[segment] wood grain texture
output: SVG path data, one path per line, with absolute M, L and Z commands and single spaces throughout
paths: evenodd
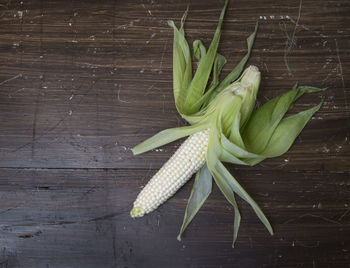
M 3 246 L 2 261 L 11 263 L 10 267 L 39 267 L 46 263 L 51 267 L 215 267 L 219 265 L 225 267 L 303 267 L 312 267 L 313 262 L 322 267 L 329 267 L 333 264 L 346 268 L 348 261 L 348 242 L 346 238 L 350 236 L 348 206 L 350 200 L 348 192 L 333 179 L 344 175 L 332 174 L 327 176 L 318 172 L 284 172 L 282 180 L 279 171 L 272 171 L 263 173 L 259 171 L 235 172 L 243 182 L 246 188 L 263 208 L 273 223 L 277 235 L 271 237 L 246 203 L 240 202 L 243 214 L 242 226 L 237 243 L 237 248 L 233 250 L 231 246 L 233 215 L 232 209 L 215 186 L 211 196 L 185 234 L 181 244 L 176 240 L 187 198 L 192 183 L 188 184 L 164 205 L 155 212 L 138 220 L 132 220 L 129 215 L 129 210 L 134 198 L 144 184 L 148 174 L 146 170 L 112 169 L 99 170 L 53 169 L 3 169 L 0 178 L 2 210 L 1 214 L 1 233 L 0 242 Z
M 267 160 L 254 167 L 227 166 L 267 214 L 275 229 L 275 235 L 270 237 L 247 203 L 240 202 L 243 218 L 236 248 L 231 248 L 233 212 L 215 185 L 211 196 L 186 232 L 182 242 L 176 241 L 192 181 L 157 211 L 138 220 L 132 220 L 128 213 L 139 190 L 176 149 L 181 140 L 140 156 L 133 156 L 129 149 L 162 129 L 184 125 L 174 106 L 172 92 L 172 30 L 166 25 L 169 18 L 178 23 L 188 4 L 189 13 L 185 28 L 189 42 L 199 38 L 208 46 L 215 29 L 218 17 L 224 1 L 182 1 L 161 0 L 104 1 L 5 0 L 0 2 L 0 165 L 0 267 L 267 267 L 349 267 L 350 263 L 350 136 L 350 86 L 348 78 L 350 74 L 350 2 L 345 0 L 327 1 L 304 0 L 300 1 L 231 1 L 225 18 L 219 51 L 229 60 L 223 71 L 224 76 L 239 62 L 246 50 L 245 40 L 253 30 L 255 22 L 259 20 L 259 31 L 249 63 L 258 66 L 263 75 L 258 100 L 260 104 L 289 89 L 296 83 L 329 88 L 326 92 L 302 97 L 294 107 L 296 112 L 309 108 L 324 98 L 324 104 L 303 131 L 289 152 L 281 157 Z

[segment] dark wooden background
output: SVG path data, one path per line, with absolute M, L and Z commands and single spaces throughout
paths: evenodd
M 291 88 L 296 83 L 329 88 L 326 92 L 303 97 L 295 106 L 296 112 L 308 108 L 325 98 L 324 106 L 312 119 L 289 152 L 283 156 L 265 161 L 254 167 L 229 166 L 232 172 L 263 209 L 274 225 L 275 235 L 270 236 L 247 204 L 240 201 L 243 219 L 235 250 L 231 248 L 233 212 L 215 185 L 212 194 L 185 234 L 182 243 L 176 240 L 192 182 L 183 187 L 175 196 L 153 213 L 137 220 L 130 219 L 129 211 L 139 190 L 179 145 L 180 141 L 134 158 L 130 149 L 141 141 L 163 129 L 184 124 L 174 106 L 172 92 L 172 30 L 166 25 L 169 18 L 178 23 L 188 4 L 190 10 L 186 26 L 188 40 L 201 39 L 208 45 L 214 32 L 223 1 L 180 1 L 166 0 L 98 1 L 94 0 L 70 1 L 0 0 L 0 267 L 65 267 L 291 267 L 350 267 L 350 148 L 349 144 L 350 66 L 350 2 L 346 0 L 328 1 L 306 0 L 231 1 L 224 22 L 222 40 L 219 50 L 229 60 L 223 71 L 227 74 L 246 52 L 245 38 L 253 31 L 255 22 L 259 21 L 260 27 L 249 64 L 258 65 L 262 73 L 262 82 L 258 98 L 261 103 Z

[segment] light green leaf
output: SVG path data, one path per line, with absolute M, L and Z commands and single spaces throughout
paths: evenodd
M 181 242 L 181 236 L 194 217 L 202 206 L 207 198 L 211 192 L 212 188 L 212 176 L 209 170 L 205 164 L 197 173 L 195 179 L 191 193 L 189 198 L 184 217 L 180 232 L 177 238 Z
M 201 114 L 195 115 L 197 114 L 191 115 L 187 115 L 181 114 L 182 118 L 186 120 L 188 123 L 192 125 L 197 123 L 201 121 L 203 119 L 203 115 Z
M 238 206 L 234 206 L 234 218 L 233 235 L 232 248 L 234 248 L 236 240 L 237 240 L 238 233 L 241 221 L 241 216 L 239 211 Z
M 301 96 L 306 93 L 318 92 L 324 90 L 324 89 L 315 88 L 311 87 L 298 87 L 295 85 L 293 89 L 271 100 L 260 107 L 253 112 L 249 120 L 241 132 L 243 140 L 248 150 L 254 153 L 259 154 L 265 149 L 270 139 L 276 128 L 284 116 L 286 112 L 292 108 L 293 102 L 297 100 Z
M 209 107 L 209 109 L 214 106 L 214 107 L 218 105 L 218 115 L 219 121 L 218 119 L 220 133 L 222 133 L 226 136 L 229 136 L 231 141 L 244 149 L 244 144 L 240 134 L 239 125 L 240 127 L 240 112 L 242 105 L 242 99 L 240 96 L 232 94 L 231 92 L 222 92 Z
M 192 67 L 190 51 L 188 44 L 185 38 L 183 28 L 185 19 L 188 11 L 186 11 L 182 18 L 181 23 L 181 27 L 179 31 L 173 21 L 168 21 L 169 26 L 173 28 L 174 32 L 173 49 L 173 87 L 175 102 L 177 108 L 179 112 L 182 112 L 184 103 L 186 96 L 187 89 L 192 78 Z
M 242 165 L 248 165 L 247 163 L 243 161 L 238 158 L 233 154 L 224 149 L 223 148 L 220 156 L 219 159 L 224 162 L 235 164 Z
M 260 158 L 261 156 L 250 152 L 240 147 L 233 143 L 224 136 L 226 135 L 221 134 L 221 143 L 222 147 L 226 150 L 231 154 L 234 155 L 239 158 Z
M 218 160 L 215 164 L 210 167 L 210 169 L 215 180 L 215 177 L 219 177 L 221 181 L 225 181 L 228 186 L 237 194 L 243 199 L 250 204 L 253 209 L 261 221 L 265 226 L 271 235 L 273 234 L 273 230 L 268 220 L 260 208 L 257 204 L 236 180 L 228 171 L 223 164 L 219 161 Z
M 218 138 L 219 138 L 218 132 L 215 126 L 212 126 L 210 130 L 209 139 L 209 145 L 207 153 L 207 165 L 217 185 L 229 203 L 233 206 L 235 215 L 234 226 L 233 242 L 232 246 L 234 247 L 234 244 L 237 238 L 241 218 L 239 210 L 235 199 L 233 190 L 232 189 L 225 179 L 216 172 L 216 166 L 219 161 L 219 157 L 221 153 L 221 148 L 219 144 Z
M 232 126 L 229 135 L 229 140 L 231 141 L 240 147 L 244 149 L 245 149 L 245 146 L 242 138 L 240 132 L 240 128 L 241 114 L 239 111 L 236 115 L 236 117 L 232 124 Z
M 296 85 L 293 89 L 271 100 L 253 112 L 249 120 L 245 126 L 242 132 L 243 139 L 245 144 L 249 151 L 254 153 L 259 154 L 265 149 L 268 142 L 283 116 L 290 108 L 298 93 Z
M 216 95 L 228 86 L 240 76 L 243 70 L 245 65 L 248 60 L 251 53 L 252 47 L 253 46 L 257 31 L 258 27 L 258 23 L 257 21 L 254 32 L 248 37 L 247 42 L 248 49 L 247 53 L 242 59 L 239 63 L 226 77 L 219 85 L 214 91 L 209 91 L 203 96 L 205 96 L 204 107 L 208 105 L 216 96 Z
M 240 83 L 246 87 L 248 88 L 243 92 L 241 94 L 243 100 L 241 112 L 240 129 L 244 128 L 243 127 L 249 119 L 253 110 L 255 106 L 257 93 L 260 85 L 261 78 L 261 74 L 257 67 L 253 66 L 251 66 L 245 70 L 242 75 L 239 79 Z
M 206 49 L 201 40 L 195 40 L 193 43 L 193 53 L 195 58 L 199 61 L 206 55 Z
M 222 55 L 218 53 L 217 52 L 215 59 L 213 69 L 213 74 L 212 81 L 210 87 L 210 88 L 214 88 L 218 85 L 219 81 L 219 77 L 223 67 L 227 62 L 226 58 Z
M 215 172 L 215 167 L 217 163 L 222 152 L 221 151 L 221 147 L 219 146 L 218 137 L 219 137 L 218 132 L 215 128 L 211 127 L 210 129 L 209 138 L 208 144 L 209 144 L 206 157 L 208 167 L 215 180 L 215 181 L 220 189 L 223 193 L 226 198 L 233 206 L 237 206 L 234 196 L 234 194 L 232 190 L 226 182 L 225 180 L 223 181 L 219 179 L 218 178 L 217 174 L 213 173 L 214 170 Z
M 306 94 L 314 93 L 327 90 L 327 88 L 320 88 L 308 86 L 299 86 L 298 88 L 299 92 L 297 96 L 297 98 L 301 97 L 303 94 L 308 93 Z
M 219 77 L 222 69 L 226 63 L 227 61 L 225 57 L 218 53 L 217 53 L 215 58 L 213 70 L 213 79 L 210 84 L 208 91 L 191 107 L 193 107 L 193 111 L 198 111 L 197 113 L 202 111 L 206 108 L 204 108 L 200 110 L 200 108 L 208 97 L 210 92 L 211 92 L 215 89 L 219 82 Z M 186 117 L 188 115 L 183 115 L 183 117 Z
M 158 133 L 152 137 L 144 141 L 132 149 L 134 155 L 140 154 L 153 149 L 161 146 L 176 140 L 193 134 L 200 131 L 204 130 L 208 128 L 207 124 L 203 123 L 202 123 L 191 126 L 188 126 L 176 128 L 167 129 L 162 131 Z
M 221 28 L 225 12 L 229 1 L 226 0 L 224 7 L 221 12 L 218 25 L 212 41 L 210 46 L 205 56 L 201 58 L 201 61 L 194 76 L 187 93 L 186 100 L 184 106 L 184 114 L 191 114 L 197 112 L 196 107 L 192 107 L 202 96 L 205 90 L 213 65 L 215 59 L 218 46 L 221 34 Z
M 285 153 L 290 147 L 296 138 L 307 123 L 310 119 L 314 113 L 318 111 L 322 104 L 322 101 L 320 104 L 312 108 L 294 115 L 288 117 L 284 119 L 280 122 L 278 126 L 275 130 L 265 149 L 261 154 L 267 157 L 274 157 L 279 156 Z
M 198 112 L 191 115 L 180 114 L 182 117 L 184 119 L 189 123 L 192 125 L 198 123 L 202 121 L 202 122 L 206 120 L 208 118 L 214 113 L 215 113 L 215 109 L 213 109 L 209 110 L 208 107 L 205 108 L 199 111 Z
M 234 247 L 235 241 L 236 241 L 240 225 L 241 219 L 241 217 L 238 206 L 235 199 L 234 193 L 231 188 L 230 186 L 225 179 L 218 174 L 215 169 L 210 169 L 214 179 L 217 185 L 229 203 L 233 206 L 234 210 L 234 227 L 233 238 L 232 247 Z
M 219 114 L 221 131 L 226 136 L 234 135 L 236 134 L 231 132 L 235 132 L 235 128 L 238 124 L 238 128 L 239 126 L 240 111 L 242 103 L 242 99 L 238 96 L 233 95 L 229 95 L 226 97 L 225 95 L 222 102 L 218 103 L 218 105 L 223 105 L 217 109 L 221 109 Z M 240 143 L 240 139 L 238 136 L 236 140 L 232 141 Z
M 266 159 L 266 157 L 260 156 L 262 157 L 252 158 L 245 158 L 241 160 L 243 161 L 248 164 L 248 165 L 253 166 L 257 164 Z
M 217 52 L 216 57 L 214 63 L 213 71 L 212 73 L 213 79 L 207 92 L 207 93 L 212 91 L 215 89 L 219 82 L 219 78 L 221 71 L 223 67 L 226 63 L 227 61 L 225 57 L 218 53 Z M 207 99 L 204 94 L 192 107 L 194 112 L 195 111 L 199 111 L 195 113 L 190 115 L 181 114 L 183 115 L 181 116 L 191 124 L 192 119 L 188 120 L 186 119 L 191 117 L 190 116 L 205 111 L 204 107 L 201 111 L 200 108 L 203 104 L 203 102 Z

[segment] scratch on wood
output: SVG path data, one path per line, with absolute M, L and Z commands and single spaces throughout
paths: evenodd
M 297 27 L 299 26 L 299 22 L 301 15 L 302 4 L 302 0 L 300 0 L 298 15 L 293 32 L 291 37 L 290 38 L 286 30 L 285 29 L 286 38 L 287 36 L 286 44 L 284 52 L 284 62 L 287 69 L 288 73 L 289 76 L 293 76 L 293 74 L 290 68 L 288 61 L 288 56 L 295 45 L 296 43 L 295 36 Z
M 116 66 L 113 64 L 102 64 L 94 63 L 84 62 L 80 62 L 74 61 L 74 63 L 73 64 L 77 66 L 84 67 L 93 68 L 97 68 L 101 67 L 104 68 L 112 68 Z
M 267 72 L 269 72 L 269 70 L 266 63 L 264 61 L 264 65 Z
M 38 236 L 43 233 L 41 232 L 43 231 L 38 230 L 40 231 L 35 232 L 35 233 L 20 235 L 17 237 L 25 239 L 35 237 L 33 236 Z
M 163 48 L 163 52 L 162 52 L 160 64 L 159 69 L 159 74 L 163 73 L 162 72 L 162 68 L 164 57 L 166 51 L 168 40 L 167 40 Z
M 11 98 L 17 94 L 18 93 L 26 89 L 27 88 L 23 87 L 21 88 L 16 90 L 12 92 L 8 92 L 8 97 Z
M 15 224 L 7 226 L 6 227 L 6 228 L 10 227 L 25 226 L 48 226 L 67 225 L 78 224 L 94 222 L 108 220 L 113 218 L 124 214 L 129 213 L 129 210 L 124 210 L 126 211 L 122 211 L 114 213 L 113 213 L 98 217 L 90 219 L 77 221 L 58 221 L 43 223 L 37 223 L 19 224 Z
M 339 65 L 339 69 L 340 73 L 339 74 L 341 78 L 342 82 L 343 89 L 344 87 L 345 89 L 345 84 L 344 80 L 343 71 L 342 64 L 339 53 L 339 49 L 337 39 L 334 39 L 336 47 L 337 57 Z
M 115 29 L 119 29 L 121 28 L 125 30 L 126 29 L 129 27 L 133 27 L 134 26 L 134 22 L 140 22 L 140 19 L 134 19 L 136 20 L 132 20 L 128 23 L 117 26 Z
M 151 171 L 152 173 L 152 163 L 150 163 L 149 168 L 146 173 L 145 178 L 149 178 L 150 176 Z
M 350 209 L 348 209 L 339 217 L 338 221 L 341 222 L 344 217 L 350 212 Z
M 117 93 L 117 98 L 119 102 L 124 103 L 131 103 L 127 101 L 121 99 L 120 96 L 121 85 L 119 83 L 119 85 L 118 88 L 119 86 Z
M 299 22 L 301 15 L 302 4 L 302 0 L 300 0 L 298 15 L 297 20 L 295 24 L 294 30 L 292 36 L 292 41 L 294 40 L 296 32 L 296 30 L 299 24 Z
M 7 210 L 0 211 L 0 214 L 4 214 L 5 213 L 15 209 L 19 207 L 21 205 L 17 205 L 17 206 L 6 209 Z
M 36 141 L 40 138 L 46 135 L 56 129 L 69 115 L 68 114 L 60 120 L 52 127 L 46 131 L 46 132 L 39 136 L 35 136 L 35 137 L 32 141 L 22 145 L 13 150 L 12 152 L 16 152 L 21 149 L 29 145 L 34 144 L 32 143 Z
M 39 99 L 40 93 L 38 93 L 35 104 L 35 108 L 34 113 L 32 127 L 32 133 L 31 150 L 31 155 L 32 159 L 34 157 L 35 147 L 36 135 L 37 117 L 39 106 Z
M 325 83 L 330 77 L 334 75 L 334 73 L 338 72 L 337 71 L 337 68 L 334 68 L 332 69 L 328 72 L 326 77 L 323 79 L 322 78 L 322 83 Z
M 303 29 L 316 34 L 323 38 L 327 38 L 328 36 L 324 34 L 323 34 L 319 31 L 311 30 L 310 28 L 303 24 L 299 24 L 298 22 L 298 26 L 302 27 Z M 285 17 L 291 21 L 289 22 L 291 22 L 296 25 L 297 23 L 294 19 L 288 16 Z
M 287 224 L 287 223 L 295 221 L 295 220 L 300 219 L 306 217 L 312 217 L 321 219 L 325 221 L 339 225 L 342 225 L 342 223 L 338 221 L 336 221 L 326 217 L 312 214 L 306 213 L 308 214 L 304 214 L 296 218 L 291 219 L 284 222 L 283 224 Z
M 152 38 L 153 39 L 156 35 L 156 33 L 152 33 L 152 34 L 148 40 L 147 39 L 146 44 L 149 44 Z
M 148 86 L 146 93 L 145 92 L 144 96 L 150 95 L 149 94 L 153 93 L 153 89 L 158 90 L 160 89 L 156 88 L 154 84 L 152 84 L 149 88 Z
M 337 39 L 334 39 L 336 47 L 337 58 L 338 60 L 339 72 L 338 76 L 340 76 L 342 83 L 344 98 L 345 105 L 346 109 L 346 113 L 349 113 L 347 98 L 345 88 L 345 83 L 344 79 L 343 70 L 341 59 L 340 57 L 338 44 Z
M 83 200 L 86 196 L 92 192 L 93 192 L 93 191 L 96 187 L 96 185 L 94 185 L 84 193 L 82 195 L 79 199 L 78 201 L 79 201 Z
M 32 160 L 34 157 L 35 150 L 36 132 L 37 122 L 37 118 L 39 107 L 39 101 L 41 93 L 39 89 L 39 91 L 36 96 L 35 105 L 33 118 L 32 127 L 32 140 L 30 144 L 31 144 L 31 154 Z M 41 19 L 40 22 L 40 54 L 44 54 L 42 53 L 43 47 L 42 48 L 43 25 L 43 19 Z M 43 1 L 41 1 L 40 4 L 41 14 L 43 14 Z M 42 87 L 42 75 L 40 75 L 41 83 L 41 89 Z M 42 60 L 40 63 L 40 69 L 42 69 Z
M 41 138 L 50 133 L 53 131 L 65 121 L 69 116 L 68 112 L 63 118 L 58 121 L 55 125 L 50 128 L 46 129 L 44 133 L 42 135 L 38 136 L 35 137 L 34 141 L 36 141 Z M 85 94 L 83 94 L 79 101 L 76 104 L 78 105 L 82 103 L 84 99 L 85 96 L 93 90 L 93 87 L 94 83 L 91 83 L 90 87 L 86 90 Z M 16 148 L 12 151 L 10 152 L 16 152 L 21 149 L 32 144 L 33 140 L 32 141 L 24 144 Z M 79 87 L 78 89 L 82 88 L 84 84 L 83 82 Z M 93 81 L 97 82 L 99 81 L 99 78 Z M 74 110 L 71 111 L 74 112 Z
M 314 244 L 308 245 L 303 243 L 299 241 L 295 241 L 295 245 L 296 244 L 302 247 L 307 248 L 314 248 L 319 247 L 320 243 L 320 241 L 316 241 L 316 243 Z
M 22 74 L 18 74 L 14 76 L 1 82 L 0 81 L 0 86 L 6 83 L 16 79 L 22 77 Z

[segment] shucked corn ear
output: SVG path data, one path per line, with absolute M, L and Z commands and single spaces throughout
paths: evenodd
M 183 118 L 192 125 L 183 127 L 164 130 L 133 148 L 134 154 L 140 154 L 186 136 L 190 136 L 180 147 L 164 166 L 159 170 L 139 194 L 131 211 L 131 217 L 139 217 L 155 209 L 175 193 L 193 174 L 197 172 L 191 194 L 188 201 L 182 226 L 177 239 L 181 240 L 181 235 L 205 201 L 211 191 L 213 179 L 223 194 L 234 209 L 234 221 L 233 246 L 237 236 L 241 218 L 235 198 L 235 193 L 249 203 L 259 218 L 272 235 L 272 227 L 261 209 L 228 171 L 222 162 L 244 165 L 254 165 L 267 158 L 279 156 L 286 152 L 314 113 L 321 107 L 321 103 L 307 110 L 285 118 L 286 112 L 291 109 L 294 102 L 305 93 L 317 92 L 323 90 L 319 88 L 295 85 L 293 89 L 275 98 L 258 108 L 254 109 L 256 97 L 260 81 L 260 73 L 257 67 L 251 66 L 242 73 L 245 64 L 249 56 L 257 30 L 257 25 L 253 34 L 247 39 L 248 47 L 248 52 L 237 66 L 223 81 L 219 82 L 219 75 L 226 60 L 223 56 L 217 53 L 222 21 L 228 2 L 226 1 L 220 17 L 218 26 L 208 51 L 200 41 L 196 40 L 193 45 L 194 55 L 199 62 L 195 75 L 192 78 L 192 67 L 189 47 L 185 38 L 183 27 L 187 12 L 183 16 L 180 29 L 176 28 L 174 22 L 170 21 L 169 25 L 174 28 L 173 63 L 174 96 L 177 109 Z M 208 86 L 209 75 L 213 78 Z
M 192 135 L 182 144 L 174 154 L 153 177 L 149 182 L 142 190 L 134 203 L 134 207 L 131 212 L 131 217 L 140 217 L 154 210 L 169 198 L 176 193 L 176 191 L 188 181 L 192 176 L 195 173 L 205 164 L 205 158 L 208 142 L 208 130 L 203 130 Z

